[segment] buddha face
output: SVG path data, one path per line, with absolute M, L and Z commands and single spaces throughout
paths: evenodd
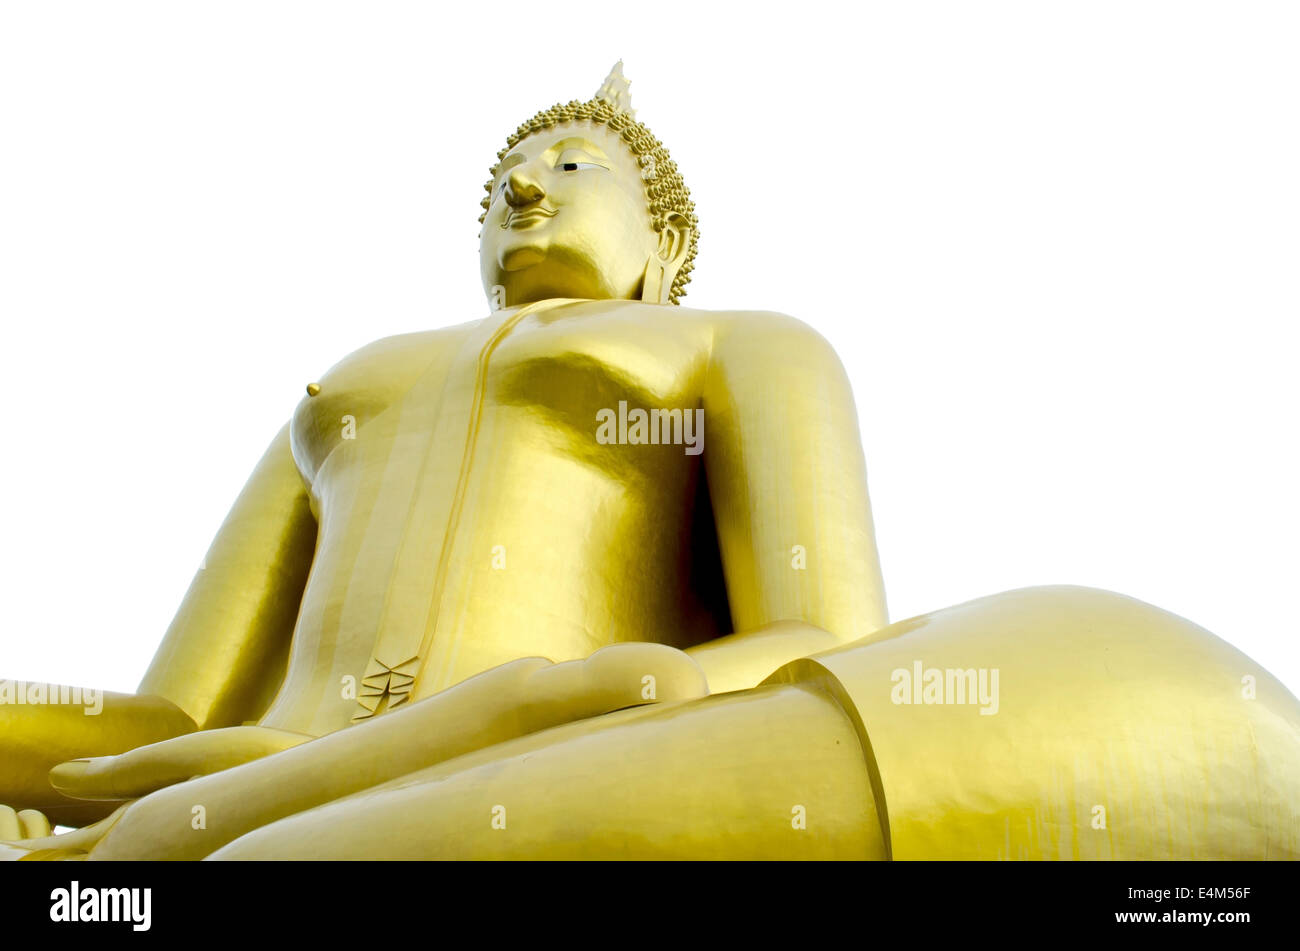
M 598 299 L 639 299 L 648 266 L 664 268 L 666 289 L 684 256 L 686 242 L 675 221 L 658 234 L 653 227 L 640 166 L 620 137 L 602 124 L 583 120 L 567 122 L 528 136 L 507 153 L 500 163 L 480 237 L 481 274 L 490 299 L 507 307 L 555 297 Z M 492 291 L 494 286 L 504 287 L 504 301 Z

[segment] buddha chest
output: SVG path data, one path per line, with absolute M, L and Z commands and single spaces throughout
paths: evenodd
M 708 338 L 687 320 L 663 320 L 667 308 L 585 301 L 502 312 L 445 341 L 401 393 L 381 407 L 357 398 L 361 413 L 346 413 L 347 391 L 331 395 L 327 386 L 310 402 L 338 421 L 337 439 L 313 474 L 312 491 L 320 522 L 320 537 L 295 636 L 288 681 L 313 681 L 316 690 L 286 689 L 281 697 L 316 695 L 316 701 L 292 713 L 277 702 L 270 713 L 305 729 L 342 716 L 335 685 L 353 677 L 357 693 L 345 713 L 354 720 L 429 694 L 518 656 L 542 655 L 556 661 L 582 657 L 607 644 L 636 639 L 685 647 L 727 632 L 725 600 L 703 464 L 707 435 L 698 393 Z

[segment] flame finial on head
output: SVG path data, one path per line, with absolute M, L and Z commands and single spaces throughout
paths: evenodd
M 635 117 L 635 112 L 631 106 L 630 91 L 630 81 L 623 75 L 623 63 L 621 58 L 613 67 L 593 98 L 604 101 L 631 117 Z

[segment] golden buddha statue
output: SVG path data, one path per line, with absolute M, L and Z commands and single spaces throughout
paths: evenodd
M 1014 591 L 888 625 L 852 392 L 835 353 L 809 326 L 777 313 L 697 311 L 681 306 L 699 238 L 694 207 L 674 161 L 633 113 L 620 63 L 592 100 L 554 106 L 520 126 L 498 156 L 482 207 L 481 266 L 490 317 L 367 345 L 314 382 L 257 467 L 221 529 L 135 695 L 106 695 L 98 716 L 51 704 L 0 705 L 0 854 L 12 858 L 1037 858 L 1300 858 L 1300 703 L 1252 660 L 1194 624 L 1124 596 L 1071 586 Z M 50 836 L 50 821 L 79 828 Z

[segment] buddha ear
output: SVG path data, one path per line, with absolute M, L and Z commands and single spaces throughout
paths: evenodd
M 684 261 L 689 248 L 692 228 L 685 217 L 673 211 L 666 217 L 664 227 L 659 233 L 659 243 L 657 255 L 661 263 L 675 274 Z
M 659 232 L 657 251 L 648 260 L 642 287 L 642 301 L 667 305 L 672 284 L 685 259 L 689 249 L 692 229 L 688 221 L 679 213 L 671 213 L 667 216 L 663 229 Z

